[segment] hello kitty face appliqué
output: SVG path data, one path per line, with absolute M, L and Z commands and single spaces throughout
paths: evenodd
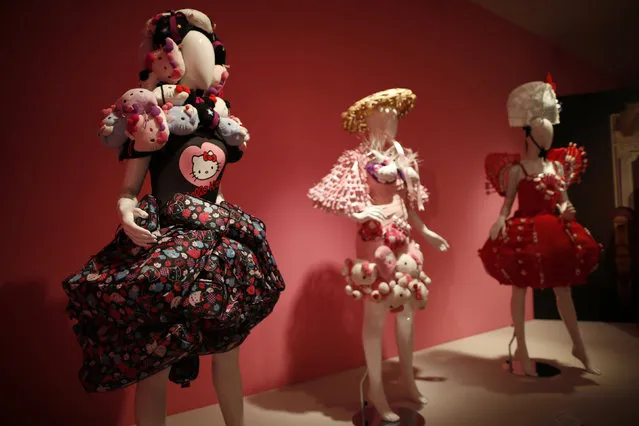
M 211 151 L 202 153 L 202 155 L 194 156 L 192 158 L 192 177 L 197 180 L 207 180 L 216 174 L 219 169 L 219 164 L 217 160 L 217 156 Z
M 191 140 L 196 144 L 189 146 L 182 152 L 179 162 L 179 167 L 182 175 L 188 182 L 195 186 L 199 194 L 204 191 L 204 193 L 217 187 L 218 180 L 226 161 L 226 156 L 224 151 L 218 146 L 200 137 L 196 137 Z

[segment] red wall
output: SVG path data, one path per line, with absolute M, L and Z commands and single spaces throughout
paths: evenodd
M 533 36 L 465 1 L 344 1 L 303 2 L 282 0 L 265 3 L 191 1 L 188 6 L 207 11 L 218 23 L 218 33 L 227 46 L 232 70 L 227 95 L 253 135 L 246 157 L 225 174 L 224 192 L 228 199 L 263 218 L 288 287 L 273 315 L 254 332 L 241 351 L 246 394 L 250 394 L 364 364 L 359 341 L 361 307 L 345 297 L 339 272 L 343 259 L 353 254 L 351 222 L 314 211 L 304 193 L 329 170 L 340 152 L 357 142 L 340 128 L 340 113 L 355 100 L 375 91 L 397 86 L 410 88 L 419 96 L 415 109 L 400 125 L 400 140 L 421 153 L 422 176 L 433 197 L 423 220 L 449 239 L 453 249 L 446 255 L 426 249 L 426 270 L 433 280 L 431 304 L 417 316 L 416 349 L 509 325 L 509 293 L 486 276 L 476 254 L 497 214 L 501 199 L 484 195 L 483 158 L 488 151 L 520 149 L 521 133 L 507 127 L 505 104 L 510 88 L 526 81 L 543 78 L 551 70 L 561 95 L 614 88 L 616 81 L 579 62 Z M 117 222 L 115 207 L 122 171 L 113 154 L 101 147 L 96 136 L 100 110 L 137 82 L 136 50 L 146 18 L 159 11 L 182 5 L 172 1 L 136 2 L 114 0 L 109 2 L 67 2 L 9 2 L 5 7 L 4 34 L 12 64 L 3 63 L 4 107 L 2 233 L 7 243 L 1 255 L 0 304 L 2 384 L 11 395 L 2 399 L 3 424 L 123 425 L 132 423 L 132 390 L 104 395 L 85 395 L 76 379 L 80 355 L 64 313 L 65 299 L 59 282 L 112 238 Z M 169 413 L 173 413 L 215 403 L 207 360 L 199 380 L 189 390 L 169 389 Z M 392 332 L 386 337 L 387 356 L 395 355 Z

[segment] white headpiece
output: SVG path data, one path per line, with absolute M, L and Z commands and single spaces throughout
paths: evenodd
M 511 92 L 508 98 L 507 108 L 510 127 L 522 127 L 529 126 L 534 118 L 544 118 L 548 120 L 553 124 L 559 124 L 559 106 L 555 92 L 555 86 L 549 74 L 547 82 L 537 81 L 525 83 L 519 86 Z

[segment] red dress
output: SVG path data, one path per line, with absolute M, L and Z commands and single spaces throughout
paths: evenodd
M 602 248 L 594 239 L 588 230 L 574 220 L 568 221 L 561 218 L 558 208 L 561 192 L 578 181 L 587 164 L 584 151 L 572 144 L 568 148 L 552 149 L 547 156 L 552 163 L 556 173 L 541 173 L 537 175 L 529 175 L 522 165 L 522 170 L 525 176 L 518 185 L 519 210 L 506 222 L 506 237 L 499 236 L 495 241 L 489 239 L 478 252 L 487 272 L 502 284 L 536 288 L 549 288 L 585 284 L 588 276 L 598 265 Z M 490 154 L 486 160 L 486 172 L 489 183 L 499 195 L 505 196 L 507 174 L 512 166 L 519 163 L 520 156 L 508 154 Z

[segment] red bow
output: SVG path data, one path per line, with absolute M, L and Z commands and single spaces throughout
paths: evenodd
M 205 161 L 210 161 L 217 162 L 217 158 L 215 154 L 211 151 L 210 151 L 203 153 L 203 157 Z
M 557 92 L 556 91 L 556 85 L 553 81 L 550 72 L 547 74 L 546 83 L 547 83 L 552 87 L 553 91 Z

